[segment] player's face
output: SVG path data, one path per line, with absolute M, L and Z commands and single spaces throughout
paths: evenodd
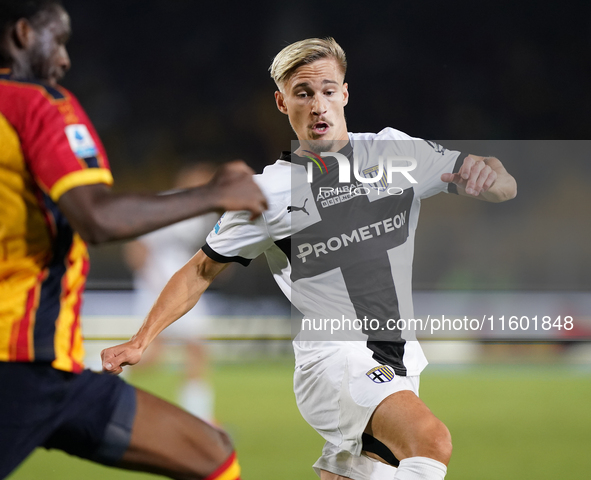
M 57 6 L 53 9 L 43 13 L 46 17 L 34 30 L 33 40 L 28 51 L 28 56 L 31 72 L 35 78 L 46 81 L 53 85 L 57 84 L 63 77 L 70 67 L 70 60 L 66 48 L 66 44 L 70 35 L 70 19 L 66 11 L 62 8 Z
M 330 58 L 324 58 L 299 67 L 275 95 L 278 108 L 283 113 L 287 114 L 291 125 L 303 147 L 308 148 L 319 153 L 323 151 L 336 151 L 343 147 L 348 140 L 347 130 L 344 112 L 344 108 L 348 101 L 348 87 L 336 61 Z

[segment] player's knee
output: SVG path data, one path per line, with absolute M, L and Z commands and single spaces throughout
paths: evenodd
M 435 435 L 434 446 L 440 457 L 439 461 L 447 465 L 451 457 L 453 448 L 451 435 L 449 430 L 443 422 L 439 422 L 438 432 Z
M 231 475 L 227 472 L 234 472 L 239 469 L 233 445 L 229 436 L 223 430 L 215 429 L 209 436 L 207 448 L 201 444 L 196 445 L 195 456 L 190 460 L 191 468 L 191 474 L 188 478 L 199 480 L 212 478 L 216 479 L 221 478 L 227 478 L 233 480 L 240 477 L 237 475 Z
M 453 446 L 450 432 L 443 422 L 435 418 L 421 428 L 417 439 L 417 443 L 414 450 L 417 456 L 425 456 L 436 460 L 447 465 L 451 457 Z
M 221 458 L 218 457 L 213 467 L 207 472 L 207 476 L 204 478 L 217 480 L 219 479 L 238 480 L 240 477 L 240 467 L 235 453 L 234 448 L 229 436 L 224 431 L 218 430 L 219 435 L 218 439 L 224 453 Z M 203 477 L 197 477 L 201 479 Z
M 229 455 L 234 451 L 234 447 L 230 437 L 229 436 L 225 431 L 221 430 L 219 430 L 219 441 L 221 446 L 227 455 Z

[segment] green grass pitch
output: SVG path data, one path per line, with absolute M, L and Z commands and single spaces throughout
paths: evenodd
M 590 477 L 591 465 L 591 370 L 565 366 L 533 365 L 526 366 L 504 365 L 481 365 L 460 367 L 430 366 L 422 376 L 421 396 L 427 404 L 450 428 L 454 442 L 454 452 L 447 480 L 556 480 L 578 480 Z M 324 442 L 300 417 L 292 392 L 292 361 L 286 359 L 219 365 L 215 367 L 212 375 L 217 397 L 217 417 L 234 438 L 243 472 L 242 480 L 303 480 L 316 478 L 311 468 Z M 57 452 L 38 450 L 11 476 L 9 480 L 142 480 L 156 477 L 104 468 Z M 172 368 L 152 367 L 134 371 L 131 382 L 173 401 L 181 376 Z

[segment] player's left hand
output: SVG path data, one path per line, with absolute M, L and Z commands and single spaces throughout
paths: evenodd
M 105 349 L 101 352 L 102 366 L 104 372 L 112 374 L 121 374 L 124 366 L 137 364 L 140 360 L 143 352 L 132 340 L 122 344 Z
M 441 175 L 441 180 L 448 183 L 454 183 L 468 195 L 478 197 L 480 194 L 488 191 L 497 179 L 497 173 L 489 166 L 485 163 L 484 158 L 473 155 L 469 155 L 465 159 L 458 173 L 445 173 Z

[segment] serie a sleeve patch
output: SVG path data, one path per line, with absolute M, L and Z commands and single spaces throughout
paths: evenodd
M 86 125 L 82 124 L 74 124 L 65 126 L 65 132 L 70 146 L 75 155 L 79 158 L 84 158 L 93 157 L 98 154 L 98 150 L 92 137 Z

